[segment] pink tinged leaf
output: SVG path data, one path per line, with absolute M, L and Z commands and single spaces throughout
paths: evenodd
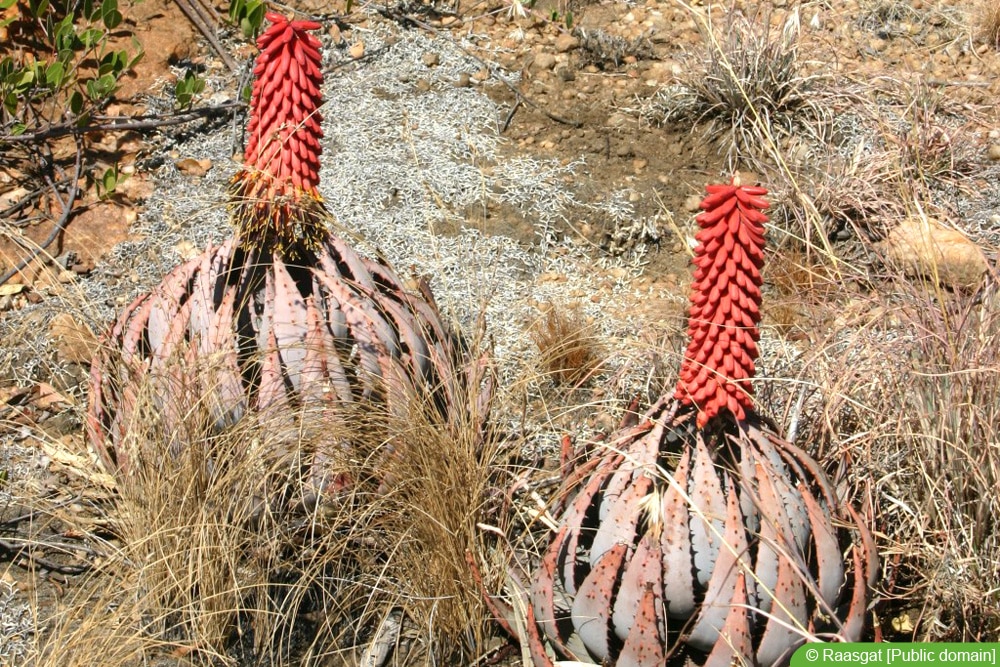
M 865 616 L 867 611 L 867 598 L 868 586 L 874 586 L 878 568 L 877 555 L 874 542 L 870 533 L 865 526 L 857 512 L 852 506 L 848 505 L 847 508 L 856 527 L 860 534 L 861 546 L 855 545 L 853 549 L 853 583 L 849 607 L 840 633 L 845 641 L 859 641 L 864 627 Z
M 547 654 L 541 637 L 539 633 L 533 609 L 529 604 L 526 615 L 529 650 L 534 667 L 554 667 L 554 664 Z
M 534 573 L 531 588 L 531 613 L 537 626 L 541 628 L 551 643 L 564 655 L 572 655 L 572 652 L 566 645 L 560 631 L 559 618 L 566 624 L 571 603 L 555 580 L 558 560 L 563 549 L 569 528 L 564 524 L 557 533 L 540 565 Z
M 620 463 L 621 455 L 609 455 L 577 493 L 560 522 L 568 529 L 559 558 L 558 574 L 568 595 L 572 596 L 576 594 L 577 568 L 580 564 L 585 568 L 589 565 L 577 560 L 587 558 L 579 554 L 581 534 L 592 535 L 596 527 L 591 524 L 588 516 L 590 509 L 598 500 L 608 475 Z
M 774 590 L 775 602 L 770 611 L 771 616 L 767 619 L 764 632 L 757 650 L 757 662 L 762 665 L 776 664 L 782 658 L 785 662 L 793 650 L 804 642 L 803 633 L 806 629 L 808 618 L 805 586 L 798 568 L 788 558 L 780 558 L 779 563 L 777 584 Z
M 625 544 L 631 551 L 631 547 L 636 541 L 636 531 L 640 513 L 640 502 L 651 490 L 652 480 L 640 471 L 630 473 L 625 470 L 619 470 L 616 476 L 632 476 L 632 482 L 611 502 L 607 513 L 600 522 L 590 549 L 589 559 L 593 567 L 614 545 Z M 604 503 L 608 501 L 608 496 L 604 495 Z
M 781 501 L 775 495 L 770 473 L 773 469 L 762 463 L 758 463 L 756 471 L 757 489 L 757 511 L 760 517 L 759 545 L 756 564 L 754 570 L 757 575 L 759 602 L 762 611 L 771 612 L 781 564 L 788 559 L 782 554 L 787 552 L 788 546 L 787 539 L 789 530 L 785 524 Z
M 663 574 L 664 598 L 668 614 L 672 618 L 689 619 L 695 611 L 694 582 L 691 559 L 691 548 L 689 523 L 691 519 L 688 505 L 680 490 L 687 489 L 690 463 L 691 450 L 686 448 L 673 474 L 674 482 L 670 484 L 664 494 L 662 503 L 663 525 L 660 539 L 661 551 L 663 559 Z
M 689 634 L 688 643 L 702 651 L 710 651 L 720 638 L 720 633 L 732 612 L 738 580 L 749 563 L 748 544 L 742 514 L 734 487 L 731 482 L 728 487 L 725 525 L 722 543 L 705 595 L 698 618 Z
M 169 272 L 154 291 L 151 300 L 149 315 L 146 325 L 146 334 L 153 357 L 160 355 L 165 341 L 169 335 L 169 331 L 176 318 L 182 302 L 187 294 L 187 286 L 192 274 L 197 270 L 199 260 L 193 260 Z
M 454 338 L 451 333 L 441 320 L 441 316 L 432 299 L 428 300 L 403 292 L 401 297 L 421 322 L 427 338 L 440 341 L 450 341 Z
M 262 356 L 260 360 L 260 376 L 257 395 L 257 409 L 262 412 L 283 409 L 287 404 L 287 398 L 282 375 L 281 362 L 276 339 L 273 330 L 267 332 L 267 344 L 263 349 Z
M 610 618 L 612 611 L 612 600 L 623 565 L 628 546 L 624 544 L 618 544 L 610 549 L 591 571 L 580 587 L 573 602 L 572 611 L 573 624 L 591 656 L 600 661 L 604 661 L 609 655 Z
M 213 372 L 205 388 L 206 394 L 215 393 L 220 407 L 224 414 L 227 424 L 233 423 L 242 417 L 246 409 L 246 397 L 242 382 L 242 370 L 239 363 L 236 337 L 235 310 L 236 288 L 232 286 L 226 289 L 218 309 L 211 320 L 206 338 L 215 358 L 209 360 Z
M 734 592 L 731 600 L 728 614 L 718 640 L 715 644 L 702 667 L 729 667 L 733 665 L 753 664 L 752 643 L 750 632 L 748 602 L 745 572 L 741 569 L 737 574 Z
M 393 296 L 348 283 L 342 283 L 338 281 L 325 281 L 324 284 L 340 301 L 343 309 L 345 302 L 362 312 L 364 319 L 367 323 L 366 328 L 379 343 L 385 354 L 395 359 L 400 355 L 399 339 L 396 332 L 384 315 L 383 306 L 393 298 Z
M 191 313 L 189 327 L 189 333 L 192 341 L 197 347 L 200 354 L 209 356 L 213 351 L 208 334 L 215 311 L 215 296 L 219 277 L 215 261 L 215 250 L 210 246 L 199 258 L 200 263 L 198 271 L 193 275 L 189 299 L 191 306 Z
M 726 502 L 718 472 L 699 431 L 696 445 L 692 479 L 689 492 L 692 503 L 690 524 L 692 553 L 695 575 L 702 586 L 707 586 L 717 559 L 720 545 L 719 536 L 724 528 L 723 518 L 726 514 Z
M 391 367 L 391 357 L 375 332 L 379 326 L 386 326 L 384 321 L 376 324 L 369 315 L 370 307 L 365 309 L 366 299 L 349 290 L 341 281 L 315 273 L 323 286 L 339 303 L 349 330 L 348 342 L 353 343 L 352 354 L 356 354 L 364 396 L 369 397 L 383 381 L 389 382 L 394 380 L 394 372 Z
M 123 364 L 130 364 L 139 354 L 144 357 L 145 353 L 140 348 L 140 344 L 144 341 L 154 301 L 152 294 L 145 294 L 134 301 L 119 319 L 114 328 L 112 339 L 116 345 L 120 334 L 121 358 Z
M 654 618 L 655 626 L 648 626 L 638 632 L 643 636 L 648 636 L 651 629 L 656 629 L 660 637 L 664 636 L 662 600 L 663 572 L 662 557 L 658 541 L 651 535 L 646 534 L 639 542 L 634 552 L 626 565 L 615 600 L 612 618 L 614 632 L 621 640 L 626 640 L 631 636 L 635 625 L 649 622 L 645 615 L 649 610 L 644 607 L 648 604 L 652 606 L 654 599 L 658 611 Z M 645 599 L 652 594 L 651 600 Z
M 799 488 L 808 513 L 815 547 L 816 569 L 818 575 L 817 588 L 823 603 L 823 613 L 830 614 L 835 610 L 840 592 L 845 580 L 845 576 L 840 547 L 829 513 L 801 482 Z
M 329 373 L 327 360 L 333 355 L 333 345 L 328 331 L 321 321 L 319 312 L 316 306 L 314 297 L 310 296 L 306 301 L 306 332 L 304 341 L 305 353 L 302 367 L 300 391 L 304 401 L 310 400 L 314 401 L 323 399 L 327 390 L 333 388 Z
M 303 368 L 306 356 L 307 312 L 306 302 L 283 262 L 279 257 L 275 257 L 272 266 L 274 285 L 274 310 L 272 325 L 274 334 L 285 375 L 295 391 L 300 391 Z
M 621 666 L 650 667 L 660 667 L 665 664 L 666 631 L 662 600 L 657 594 L 655 582 L 645 587 L 632 625 L 616 664 Z
M 346 317 L 343 312 L 340 302 L 334 297 L 327 290 L 314 287 L 314 294 L 321 294 L 323 298 L 324 313 L 326 326 L 334 339 L 340 341 L 346 341 L 349 336 L 349 330 L 347 326 Z
M 613 477 L 606 487 L 602 495 L 599 517 L 601 523 L 605 521 L 620 498 L 628 489 L 633 479 L 645 472 L 655 471 L 658 460 L 659 446 L 666 428 L 664 419 L 655 419 L 651 431 L 645 423 L 642 428 L 635 430 L 627 430 L 613 439 L 610 448 L 623 450 L 625 454 Z
M 372 291 L 377 288 L 364 259 L 348 244 L 340 238 L 331 235 L 328 240 L 331 256 L 347 267 L 349 274 L 344 276 L 345 280 L 351 283 L 356 287 L 362 287 Z
M 424 379 L 429 382 L 433 380 L 432 367 L 440 368 L 450 375 L 447 369 L 450 365 L 439 352 L 436 365 L 431 365 L 431 354 L 425 341 L 427 332 L 423 322 L 419 322 L 415 316 L 402 305 L 393 297 L 379 299 L 379 305 L 392 320 L 402 342 L 406 347 L 409 353 L 411 365 L 409 371 L 412 377 Z M 444 365 L 439 363 L 445 361 Z

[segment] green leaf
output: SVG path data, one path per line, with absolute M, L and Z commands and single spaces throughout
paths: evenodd
M 118 10 L 117 0 L 103 0 L 101 7 L 101 16 L 103 24 L 110 30 L 115 28 L 122 22 L 123 16 Z
M 11 129 L 11 136 L 17 136 L 22 135 L 26 130 L 26 125 L 23 123 L 15 123 Z
M 101 180 L 104 191 L 104 195 L 105 197 L 115 192 L 118 182 L 118 171 L 117 166 L 105 170 Z
M 123 16 L 119 11 L 116 10 L 102 15 L 102 20 L 105 26 L 110 30 L 112 30 L 120 25 L 123 20 Z
M 49 7 L 49 0 L 29 0 L 28 4 L 29 6 L 29 10 L 33 18 L 40 19 Z
M 103 32 L 94 28 L 88 28 L 81 33 L 79 37 L 82 44 L 85 49 L 90 49 L 100 43 L 104 35 Z
M 84 101 L 83 95 L 78 90 L 73 92 L 70 97 L 69 104 L 71 113 L 75 115 L 79 115 L 83 109 Z
M 571 30 L 573 26 L 573 15 L 572 11 L 567 11 L 565 17 L 565 23 L 567 30 Z
M 18 99 L 15 93 L 11 92 L 5 96 L 3 102 L 5 110 L 12 116 L 17 116 Z
M 65 72 L 63 64 L 57 60 L 48 66 L 45 73 L 46 83 L 53 88 L 59 88 L 62 84 Z
M 4 10 L 8 9 L 13 6 L 18 0 L 0 0 L 0 10 Z

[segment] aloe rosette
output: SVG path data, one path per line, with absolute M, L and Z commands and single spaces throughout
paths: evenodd
M 868 587 L 877 562 L 869 533 L 851 508 L 842 502 L 816 460 L 772 431 L 753 408 L 752 385 L 759 332 L 766 190 L 734 183 L 710 186 L 701 207 L 689 323 L 690 338 L 675 391 L 658 399 L 636 426 L 624 428 L 608 440 L 603 455 L 585 464 L 565 481 L 557 530 L 530 580 L 527 640 L 536 665 L 553 664 L 547 646 L 561 659 L 625 667 L 676 665 L 782 664 L 809 637 L 857 640 L 863 629 Z
M 480 427 L 488 409 L 491 385 L 484 360 L 471 357 L 459 336 L 446 324 L 424 282 L 410 290 L 386 262 L 362 255 L 330 229 L 336 224 L 319 194 L 321 53 L 319 41 L 308 32 L 321 26 L 268 12 L 269 27 L 260 35 L 244 164 L 230 183 L 230 206 L 236 235 L 171 271 L 156 288 L 132 302 L 113 325 L 92 365 L 88 428 L 91 441 L 109 471 L 127 473 L 131 463 L 127 434 L 143 410 L 156 410 L 175 448 L 186 446 L 183 429 L 196 409 L 212 428 L 223 429 L 251 413 L 280 417 L 302 406 L 319 406 L 326 418 L 337 421 L 361 413 L 405 415 L 416 405 L 429 405 L 445 425 L 470 424 L 470 403 L 478 413 L 471 416 Z M 311 474 L 322 487 L 327 472 L 317 467 Z

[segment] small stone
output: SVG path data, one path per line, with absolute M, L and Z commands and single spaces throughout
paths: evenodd
M 615 112 L 610 115 L 607 121 L 607 126 L 613 128 L 619 128 L 627 126 L 630 120 L 628 116 L 619 112 Z
M 191 176 L 202 177 L 213 167 L 212 160 L 206 159 L 197 160 L 192 158 L 184 158 L 175 161 L 175 167 L 181 172 Z
M 425 78 L 421 78 L 416 81 L 415 87 L 418 91 L 423 92 L 427 92 L 431 90 L 431 85 L 429 81 Z
M 425 52 L 421 58 L 421 62 L 427 67 L 433 67 L 438 65 L 440 61 L 440 57 L 438 53 L 434 52 Z
M 691 213 L 700 211 L 700 206 L 702 199 L 699 195 L 690 195 L 685 199 L 684 204 L 684 211 Z
M 444 16 L 441 20 L 441 25 L 444 27 L 448 27 L 454 25 L 458 28 L 461 24 L 461 23 L 457 16 Z
M 564 53 L 578 48 L 580 44 L 578 39 L 572 35 L 564 33 L 557 37 L 554 43 L 555 50 L 560 53 Z
M 550 53 L 543 52 L 536 55 L 532 64 L 533 69 L 540 71 L 545 71 L 550 70 L 556 65 L 556 59 L 554 55 Z
M 490 70 L 486 67 L 482 67 L 476 72 L 472 76 L 476 81 L 481 82 L 488 80 L 490 77 Z
M 355 60 L 359 59 L 363 57 L 365 53 L 365 43 L 362 41 L 358 41 L 350 47 L 349 52 L 350 57 Z
M 341 45 L 345 41 L 341 31 L 339 27 L 334 22 L 329 29 L 328 34 L 331 38 L 335 46 L 336 45 Z
M 453 85 L 457 88 L 466 88 L 470 86 L 471 82 L 471 78 L 469 74 L 465 72 L 461 72 Z
M 996 161 L 1000 160 L 1000 144 L 991 144 L 988 149 L 987 154 L 989 159 Z
M 572 68 L 566 65 L 560 65 L 555 71 L 556 75 L 563 81 L 566 82 L 574 81 L 576 77 L 574 72 Z

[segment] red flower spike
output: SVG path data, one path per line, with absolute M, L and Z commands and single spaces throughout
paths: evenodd
M 697 425 L 701 427 L 723 410 L 727 410 L 739 421 L 745 420 L 748 409 L 752 409 L 752 389 L 749 381 L 754 375 L 758 351 L 754 341 L 759 339 L 761 267 L 763 263 L 764 227 L 767 217 L 762 211 L 769 204 L 761 197 L 767 193 L 765 188 L 742 186 L 735 179 L 731 185 L 711 185 L 706 188 L 708 195 L 700 204 L 704 212 L 695 217 L 701 228 L 695 238 L 699 241 L 693 262 L 698 267 L 695 272 L 689 314 L 689 342 L 674 397 L 684 404 L 693 404 L 698 408 Z
M 319 110 L 323 100 L 320 91 L 322 83 L 320 41 L 307 31 L 320 29 L 320 24 L 309 21 L 289 21 L 280 14 L 270 12 L 265 16 L 272 24 L 256 41 L 261 50 L 254 68 L 255 80 L 251 96 L 248 136 L 243 168 L 233 178 L 230 189 L 238 235 L 243 246 L 263 250 L 274 249 L 294 257 L 299 247 L 316 248 L 325 228 L 318 189 L 322 131 Z

